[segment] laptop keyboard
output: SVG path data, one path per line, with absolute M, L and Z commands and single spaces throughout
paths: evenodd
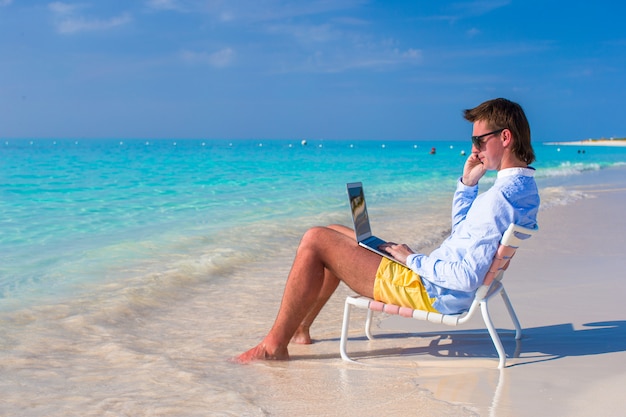
M 373 236 L 367 239 L 366 239 L 364 243 L 373 248 L 380 250 L 378 247 L 383 244 L 386 243 L 385 241 L 379 238 Z

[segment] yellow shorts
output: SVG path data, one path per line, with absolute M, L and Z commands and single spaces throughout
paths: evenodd
M 374 286 L 374 296 L 375 300 L 404 307 L 432 312 L 438 312 L 432 305 L 435 300 L 434 298 L 430 298 L 423 284 L 419 275 L 410 269 L 383 257 L 377 271 Z

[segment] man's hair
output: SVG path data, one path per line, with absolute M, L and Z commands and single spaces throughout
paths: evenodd
M 465 119 L 473 123 L 477 121 L 485 121 L 491 130 L 506 129 L 510 130 L 514 138 L 512 150 L 516 157 L 530 165 L 535 159 L 535 155 L 531 143 L 530 127 L 522 107 L 518 104 L 503 98 L 498 98 L 487 101 L 472 109 L 468 109 L 464 111 L 464 115 Z

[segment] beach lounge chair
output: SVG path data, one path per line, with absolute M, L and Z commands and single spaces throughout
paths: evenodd
M 447 315 L 402 307 L 382 303 L 363 296 L 348 296 L 345 302 L 344 314 L 340 344 L 340 351 L 342 359 L 355 363 L 348 355 L 346 349 L 351 308 L 356 307 L 368 310 L 365 326 L 365 334 L 371 341 L 374 337 L 371 332 L 372 312 L 377 311 L 434 323 L 455 326 L 465 324 L 479 308 L 484 321 L 499 356 L 499 369 L 505 368 L 506 355 L 499 336 L 494 326 L 489 313 L 489 302 L 497 293 L 501 295 L 516 329 L 515 340 L 520 339 L 522 331 L 520 324 L 502 283 L 503 274 L 515 252 L 522 242 L 533 234 L 537 230 L 525 228 L 515 224 L 511 224 L 504 234 L 482 286 L 477 291 L 473 302 L 467 312 L 461 314 Z

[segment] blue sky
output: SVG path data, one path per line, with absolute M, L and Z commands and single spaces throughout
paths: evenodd
M 462 110 L 494 97 L 506 97 L 522 104 L 530 120 L 534 140 L 577 140 L 592 137 L 626 137 L 626 45 L 626 4 L 614 1 L 485 1 L 247 0 L 82 0 L 74 1 L 0 0 L 0 138 L 80 138 L 367 139 L 460 140 L 470 136 L 471 126 L 462 119 Z

